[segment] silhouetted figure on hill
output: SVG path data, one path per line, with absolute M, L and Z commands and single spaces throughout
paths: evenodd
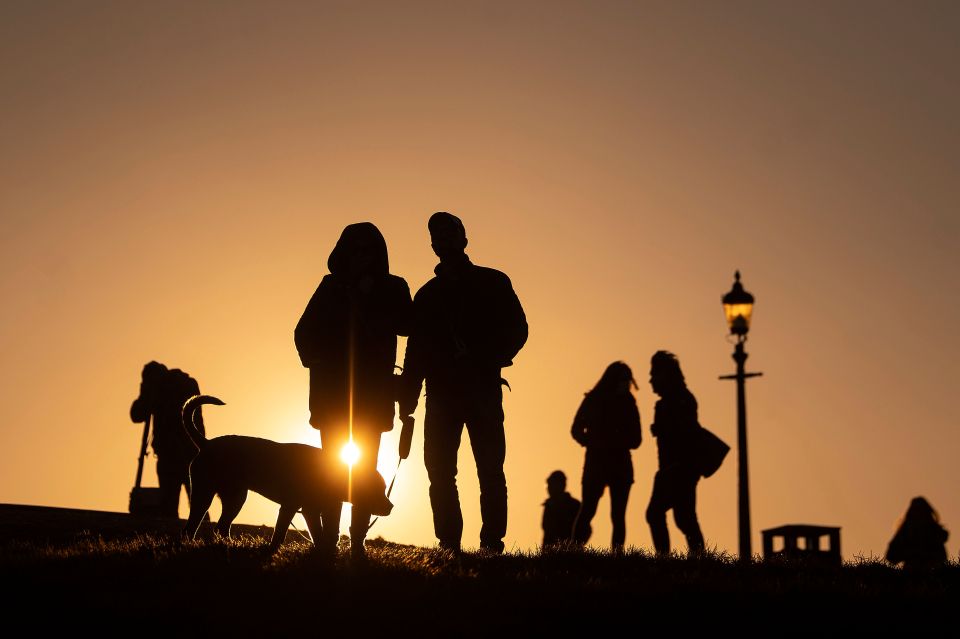
M 376 470 L 381 434 L 393 428 L 396 388 L 394 377 L 398 335 L 407 335 L 411 301 L 408 285 L 401 277 L 390 274 L 387 247 L 382 235 L 375 225 L 366 222 L 347 225 L 327 261 L 330 273 L 323 277 L 295 329 L 295 342 L 302 364 L 310 371 L 309 386 L 310 425 L 319 430 L 323 449 L 337 455 L 352 438 L 360 452 L 356 470 L 363 473 Z M 364 557 L 364 540 L 369 526 L 370 514 L 354 503 L 350 528 L 352 553 L 359 558 Z M 340 522 L 324 522 L 324 526 L 338 526 Z
M 507 492 L 504 472 L 505 444 L 501 368 L 509 366 L 526 341 L 528 329 L 525 315 L 508 277 L 499 271 L 474 265 L 464 252 L 468 242 L 463 224 L 456 216 L 438 211 L 428 221 L 433 250 L 440 259 L 435 274 L 415 295 L 413 322 L 406 351 L 400 405 L 400 415 L 410 415 L 416 408 L 422 385 L 426 380 L 426 410 L 424 432 L 424 452 L 436 535 L 442 548 L 459 551 L 463 524 L 456 481 L 457 457 L 464 425 L 466 425 L 479 476 L 482 525 L 480 536 L 481 549 L 502 553 L 507 521 Z
M 606 487 L 610 488 L 611 516 L 613 530 L 611 547 L 615 552 L 622 551 L 626 535 L 625 515 L 629 494 L 634 477 L 630 450 L 640 447 L 642 436 L 640 416 L 631 388 L 637 387 L 630 368 L 623 362 L 618 361 L 609 365 L 593 389 L 586 394 L 575 416 L 571 431 L 573 438 L 586 449 L 582 480 L 582 505 L 574 526 L 574 538 L 577 543 L 585 544 L 592 534 L 591 523 L 601 497 Z
M 161 363 L 152 361 L 144 365 L 139 395 L 130 406 L 130 418 L 135 423 L 145 423 L 153 416 L 153 433 L 151 445 L 157 460 L 157 473 L 164 516 L 177 518 L 181 485 L 185 488 L 189 499 L 192 492 L 189 478 L 189 466 L 196 452 L 181 424 L 181 410 L 186 400 L 200 393 L 198 382 L 180 369 L 169 369 Z M 204 428 L 202 414 L 197 411 L 197 427 L 202 433 Z
M 544 509 L 542 521 L 543 537 L 542 546 L 545 547 L 570 541 L 572 537 L 573 526 L 581 506 L 580 501 L 571 496 L 566 490 L 567 480 L 566 476 L 561 470 L 556 470 L 548 476 L 547 481 L 548 499 L 543 502 Z
M 888 547 L 885 559 L 894 564 L 903 563 L 904 570 L 921 571 L 943 565 L 947 560 L 945 545 L 948 538 L 948 532 L 940 523 L 938 514 L 924 497 L 915 497 L 911 502 L 905 515 Z
M 678 361 L 673 354 L 665 351 L 658 351 L 651 359 L 650 381 L 653 391 L 661 398 L 656 402 L 651 432 L 657 439 L 659 469 L 655 476 L 653 490 L 646 514 L 657 555 L 669 555 L 670 543 L 666 519 L 666 510 L 673 509 L 676 524 L 686 537 L 690 554 L 700 554 L 704 548 L 704 540 L 696 514 L 696 490 L 700 475 L 695 458 L 699 426 L 697 401 L 687 387 Z

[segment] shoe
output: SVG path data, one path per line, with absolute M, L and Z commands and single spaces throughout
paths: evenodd
M 356 562 L 365 562 L 367 558 L 364 541 L 362 539 L 357 542 L 351 541 L 351 561 Z
M 480 546 L 480 550 L 487 553 L 492 554 L 503 554 L 505 547 L 504 543 L 501 541 L 497 541 L 493 542 L 481 542 Z
M 458 556 L 461 552 L 461 547 L 459 542 L 455 542 L 440 540 L 438 543 L 438 548 L 441 550 L 452 553 Z

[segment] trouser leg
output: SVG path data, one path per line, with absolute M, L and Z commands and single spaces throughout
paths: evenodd
M 611 519 L 613 528 L 612 537 L 612 550 L 621 550 L 625 544 L 626 530 L 625 518 L 627 505 L 631 484 L 610 485 L 611 511 Z
M 482 525 L 480 533 L 480 547 L 499 552 L 503 550 L 503 539 L 506 535 L 507 521 L 507 491 L 506 480 L 503 468 L 505 459 L 505 436 L 503 423 L 502 410 L 497 410 L 497 414 L 471 418 L 466 423 L 472 449 L 476 462 L 480 492 L 480 505 Z
M 670 507 L 670 494 L 669 477 L 662 471 L 658 471 L 655 476 L 652 494 L 646 512 L 646 519 L 649 524 L 654 547 L 658 555 L 665 555 L 670 553 L 669 533 L 666 521 L 666 512 Z
M 463 523 L 456 480 L 457 470 L 457 455 L 464 423 L 461 414 L 427 394 L 424 430 L 424 460 L 430 483 L 429 493 L 433 514 L 435 533 L 441 545 L 451 549 L 458 549 L 461 543 Z
M 377 465 L 381 434 L 380 432 L 366 433 L 354 432 L 354 438 L 361 451 L 361 457 L 356 467 L 357 481 L 363 481 L 367 477 L 377 472 Z M 360 500 L 355 499 L 352 506 L 350 532 L 352 553 L 356 554 L 362 554 L 364 541 L 370 526 L 370 509 Z
M 603 493 L 605 486 L 602 482 L 592 481 L 586 478 L 582 482 L 581 506 L 574 525 L 573 537 L 575 542 L 582 545 L 588 541 L 592 533 L 591 523 L 597 509 L 598 503 Z
M 327 424 L 319 430 L 322 449 L 325 455 L 335 459 L 334 464 L 341 464 L 340 455 L 344 445 L 349 441 L 349 429 L 341 428 L 338 423 L 337 428 Z M 342 502 L 338 502 L 336 508 L 331 504 L 325 504 L 322 514 L 322 527 L 324 538 L 323 544 L 329 547 L 333 538 L 332 545 L 335 549 L 337 540 L 339 540 Z M 346 467 L 342 466 L 342 470 L 346 471 Z M 348 489 L 348 499 L 350 498 Z
M 676 496 L 674 504 L 674 518 L 677 526 L 686 537 L 689 553 L 694 554 L 703 551 L 705 544 L 696 513 L 696 489 L 699 477 L 692 472 L 684 472 L 677 477 Z
M 171 459 L 167 456 L 160 455 L 157 461 L 157 472 L 161 498 L 161 507 L 163 515 L 168 517 L 177 518 L 179 509 L 180 487 L 187 481 L 189 464 L 185 464 L 181 461 Z

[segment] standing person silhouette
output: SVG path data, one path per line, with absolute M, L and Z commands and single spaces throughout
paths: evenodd
M 592 534 L 591 523 L 604 490 L 609 486 L 613 529 L 611 547 L 614 552 L 622 552 L 626 535 L 625 515 L 629 494 L 634 477 L 630 450 L 640 447 L 642 436 L 640 414 L 630 387 L 637 388 L 631 369 L 622 360 L 609 365 L 593 389 L 586 394 L 575 416 L 571 431 L 573 438 L 586 449 L 582 480 L 582 504 L 574 528 L 574 540 L 583 546 Z
M 151 361 L 143 367 L 139 395 L 133 402 L 130 409 L 131 420 L 135 423 L 145 423 L 153 416 L 153 433 L 151 445 L 157 460 L 157 472 L 163 516 L 177 518 L 181 488 L 183 485 L 189 499 L 191 492 L 189 466 L 196 453 L 196 449 L 184 430 L 181 421 L 181 410 L 185 401 L 194 395 L 201 394 L 196 380 L 180 369 L 169 369 L 159 362 Z M 196 426 L 204 434 L 202 414 L 199 409 L 196 413 Z
M 548 499 L 543 503 L 544 510 L 542 520 L 543 537 L 542 546 L 546 547 L 569 542 L 572 538 L 574 524 L 581 505 L 580 501 L 571 496 L 566 490 L 567 480 L 566 476 L 561 470 L 555 470 L 547 478 Z
M 324 276 L 297 324 L 294 334 L 295 342 L 302 364 L 309 369 L 309 393 L 310 425 L 319 430 L 323 449 L 338 455 L 351 440 L 359 448 L 358 470 L 376 472 L 381 434 L 393 428 L 395 395 L 394 372 L 398 335 L 407 335 L 411 299 L 407 281 L 390 273 L 387 248 L 384 238 L 375 225 L 364 222 L 348 225 L 343 231 L 327 262 L 330 273 Z M 354 501 L 350 530 L 352 555 L 361 560 L 364 556 L 364 540 L 369 527 L 370 513 Z M 324 535 L 323 550 L 334 550 L 339 532 L 338 522 L 323 522 Z
M 911 502 L 906 513 L 888 547 L 886 558 L 892 564 L 902 563 L 905 571 L 923 571 L 943 565 L 947 560 L 945 545 L 948 538 L 948 532 L 940 523 L 938 514 L 924 497 L 915 497 Z
M 651 426 L 651 432 L 657 439 L 659 469 L 655 476 L 653 489 L 646 515 L 657 554 L 663 556 L 670 554 L 670 543 L 666 520 L 666 510 L 673 509 L 676 524 L 686 538 L 690 554 L 700 554 L 704 549 L 704 540 L 696 514 L 696 490 L 700 475 L 695 463 L 696 443 L 699 428 L 697 400 L 688 389 L 677 358 L 669 351 L 657 351 L 651 359 L 650 381 L 653 392 L 660 397 L 655 406 L 654 421 Z
M 525 314 L 508 277 L 499 271 L 474 265 L 464 251 L 468 242 L 461 219 L 445 212 L 437 212 L 428 221 L 433 251 L 440 259 L 433 278 L 418 291 L 413 302 L 413 322 L 405 356 L 399 414 L 411 415 L 416 408 L 422 385 L 426 380 L 426 409 L 424 429 L 424 457 L 429 480 L 435 532 L 441 548 L 459 552 L 463 525 L 456 480 L 457 456 L 464 425 L 468 432 L 479 478 L 481 516 L 480 549 L 496 553 L 503 552 L 507 520 L 507 490 L 504 472 L 505 442 L 501 368 L 509 366 L 526 341 L 528 330 Z

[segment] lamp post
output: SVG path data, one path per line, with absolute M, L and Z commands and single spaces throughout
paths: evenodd
M 747 444 L 746 425 L 745 380 L 750 377 L 759 376 L 763 373 L 745 373 L 745 363 L 747 356 L 744 346 L 750 326 L 754 297 L 744 289 L 740 282 L 740 272 L 736 270 L 734 283 L 731 290 L 723 296 L 722 301 L 730 332 L 736 340 L 733 358 L 737 365 L 737 372 L 733 375 L 720 376 L 720 379 L 733 379 L 737 380 L 738 442 L 738 510 L 739 532 L 739 554 L 741 562 L 750 562 L 752 558 Z

